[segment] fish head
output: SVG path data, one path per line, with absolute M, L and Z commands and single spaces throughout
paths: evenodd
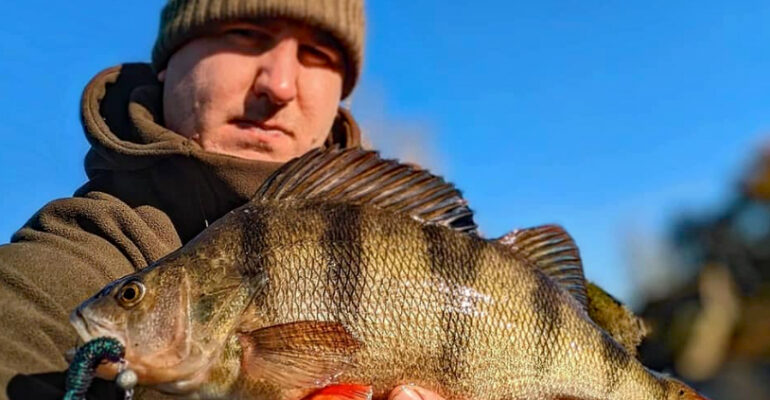
M 670 377 L 666 377 L 668 389 L 668 395 L 665 400 L 709 400 L 708 398 L 700 394 L 695 390 L 686 384 L 674 378 Z
M 152 266 L 114 281 L 80 305 L 71 313 L 70 320 L 82 340 L 87 341 L 100 337 L 111 337 L 117 339 L 125 348 L 124 360 L 129 368 L 138 374 L 138 384 L 149 385 L 179 380 L 193 373 L 203 362 L 200 349 L 195 346 L 191 336 L 189 312 L 189 287 L 184 269 L 180 266 L 167 265 L 170 261 L 160 261 Z M 111 380 L 117 372 L 117 364 L 103 365 L 97 372 L 98 376 Z

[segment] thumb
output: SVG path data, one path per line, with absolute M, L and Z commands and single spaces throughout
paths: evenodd
M 403 385 L 394 389 L 389 395 L 388 400 L 444 400 L 442 397 L 428 390 L 412 385 Z

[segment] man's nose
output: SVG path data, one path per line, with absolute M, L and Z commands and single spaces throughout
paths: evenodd
M 286 38 L 279 41 L 274 47 L 262 54 L 262 63 L 255 79 L 254 90 L 258 96 L 265 94 L 273 103 L 280 104 L 285 104 L 293 100 L 297 94 L 297 79 L 299 70 L 298 49 L 298 44 L 296 40 L 290 38 Z

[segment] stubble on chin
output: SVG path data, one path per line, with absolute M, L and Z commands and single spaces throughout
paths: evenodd
M 276 152 L 272 145 L 261 141 L 253 142 L 248 142 L 244 141 L 240 147 L 246 151 L 256 152 L 261 154 L 272 155 Z

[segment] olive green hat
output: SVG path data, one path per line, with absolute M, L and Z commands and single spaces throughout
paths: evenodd
M 287 18 L 305 22 L 326 31 L 339 41 L 345 53 L 346 71 L 343 87 L 343 98 L 347 97 L 353 89 L 360 73 L 362 62 L 364 34 L 364 19 L 363 0 L 170 0 L 161 13 L 159 33 L 152 52 L 152 65 L 157 72 L 165 69 L 168 61 L 172 54 L 188 41 L 210 30 L 212 24 L 236 20 L 270 18 Z

